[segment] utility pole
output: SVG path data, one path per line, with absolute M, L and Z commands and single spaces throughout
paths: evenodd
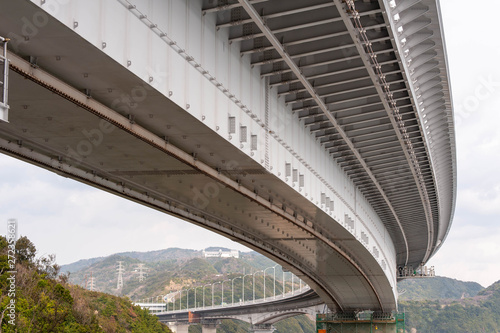
M 144 281 L 147 275 L 146 270 L 148 269 L 144 267 L 144 264 L 140 263 L 142 264 L 138 264 L 138 267 L 139 281 L 142 282 Z
M 124 268 L 122 264 L 123 264 L 123 261 L 118 261 L 118 267 L 117 269 L 118 273 L 117 286 L 117 290 L 121 290 L 123 287 L 123 276 Z

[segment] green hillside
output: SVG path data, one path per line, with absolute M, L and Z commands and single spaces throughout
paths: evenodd
M 198 292 L 196 300 L 199 306 L 203 305 L 202 291 L 204 286 L 211 283 L 218 282 L 214 291 L 214 304 L 231 303 L 233 295 L 228 280 L 277 265 L 267 258 L 255 252 L 240 253 L 240 258 L 204 258 L 201 251 L 177 249 L 167 249 L 153 252 L 129 252 L 121 253 L 102 258 L 91 259 L 84 262 L 80 261 L 70 265 L 62 266 L 62 271 L 70 271 L 76 267 L 81 267 L 70 274 L 70 282 L 77 284 L 84 285 L 91 275 L 95 280 L 97 289 L 112 294 L 126 296 L 136 301 L 153 297 L 156 301 L 157 296 L 184 289 L 182 301 L 177 298 L 176 303 L 169 303 L 170 308 L 186 307 L 186 297 L 189 296 L 189 304 L 193 305 L 195 301 L 194 287 Z M 298 316 L 278 322 L 274 325 L 277 333 L 295 332 L 300 333 L 315 333 L 314 321 L 305 316 Z M 232 320 L 222 320 L 218 333 L 248 332 L 249 324 Z M 264 281 L 262 272 L 258 272 L 255 279 L 255 297 L 261 299 L 264 295 Z M 116 290 L 117 280 L 117 262 L 122 260 L 125 271 L 123 275 L 124 286 L 121 291 Z M 266 297 L 271 297 L 273 293 L 273 269 L 267 269 L 266 274 Z M 254 290 L 251 276 L 247 276 L 245 286 L 245 299 L 252 299 Z M 241 279 L 237 279 L 234 285 L 234 298 L 236 302 L 243 298 L 243 293 Z M 282 293 L 282 273 L 281 266 L 276 266 L 276 294 Z M 141 262 L 147 270 L 146 280 L 139 282 L 137 268 Z M 206 289 L 205 304 L 212 304 L 210 285 Z M 286 273 L 286 292 L 291 291 L 290 273 Z M 192 324 L 190 332 L 201 332 L 201 327 Z M 223 300 L 221 281 L 226 281 Z M 294 282 L 294 288 L 299 288 L 300 284 L 296 278 Z M 190 289 L 189 295 L 185 292 Z M 220 248 L 210 248 L 215 250 Z
M 274 262 L 256 252 L 240 253 L 240 258 L 204 258 L 201 251 L 188 250 L 175 248 L 165 250 L 146 252 L 127 252 L 116 254 L 106 257 L 89 259 L 60 267 L 62 272 L 70 272 L 70 283 L 82 286 L 88 285 L 91 276 L 94 278 L 96 289 L 100 291 L 120 296 L 126 296 L 133 300 L 139 300 L 164 294 L 181 289 L 200 287 L 206 284 L 229 279 L 246 274 L 275 266 Z M 117 273 L 118 261 L 122 261 L 124 269 L 123 278 L 123 289 L 117 291 Z M 139 264 L 143 264 L 146 273 L 144 282 L 139 281 L 139 274 L 138 270 Z M 280 266 L 276 266 L 276 279 L 281 281 L 283 273 Z M 269 268 L 266 272 L 268 283 L 272 284 L 270 277 L 274 270 Z M 262 285 L 262 272 L 257 275 Z M 277 293 L 282 291 L 281 285 L 277 289 Z M 290 274 L 287 274 L 286 279 L 290 281 Z M 258 289 L 256 293 L 262 293 Z
M 401 301 L 399 305 L 401 311 L 404 311 L 406 315 L 406 326 L 407 332 L 418 333 L 416 332 L 437 333 L 457 333 L 500 332 L 500 281 L 499 281 L 487 288 L 482 290 L 472 297 L 467 297 L 457 300 L 450 299 L 415 301 Z
M 484 289 L 481 285 L 475 282 L 465 282 L 453 279 L 442 277 L 436 277 L 432 278 L 424 278 L 406 279 L 398 283 L 398 289 L 401 294 L 398 300 L 427 300 L 450 299 L 458 299 L 475 296 L 478 292 Z
M 126 252 L 102 258 L 96 258 L 66 266 L 61 270 L 79 268 L 71 273 L 71 282 L 80 285 L 91 275 L 95 278 L 98 290 L 117 295 L 123 295 L 135 300 L 164 295 L 173 291 L 184 289 L 182 303 L 177 297 L 176 304 L 169 303 L 169 307 L 186 307 L 186 290 L 190 289 L 188 296 L 190 305 L 194 304 L 194 287 L 197 291 L 197 302 L 200 307 L 204 301 L 201 296 L 204 285 L 219 282 L 214 289 L 214 304 L 229 303 L 232 297 L 230 283 L 226 281 L 223 300 L 220 282 L 267 268 L 275 265 L 272 261 L 255 252 L 241 253 L 239 258 L 203 258 L 201 251 L 177 249 L 168 249 L 149 252 Z M 398 290 L 401 294 L 399 308 L 406 313 L 407 331 L 413 333 L 424 332 L 429 333 L 500 332 L 500 282 L 485 289 L 475 282 L 465 282 L 443 277 L 404 280 L 398 283 Z M 314 321 L 306 316 L 299 316 L 278 322 L 274 325 L 277 333 L 301 332 L 314 333 L 315 329 Z M 217 333 L 238 333 L 248 332 L 250 324 L 233 320 L 222 320 Z M 116 290 L 118 261 L 123 261 L 125 271 L 123 275 L 124 287 L 120 292 Z M 263 273 L 257 273 L 255 281 L 255 290 L 256 298 L 263 298 Z M 272 269 L 268 269 L 266 277 L 266 297 L 272 296 Z M 245 299 L 253 298 L 252 276 L 246 278 L 245 291 Z M 138 280 L 137 266 L 142 263 L 147 269 L 147 278 L 142 282 Z M 282 292 L 282 272 L 279 265 L 276 269 L 277 284 L 275 289 L 278 294 Z M 234 285 L 234 297 L 237 302 L 244 297 L 241 282 Z M 205 303 L 212 304 L 210 286 L 206 288 Z M 200 333 L 202 328 L 193 324 L 190 328 L 190 333 Z M 291 290 L 290 275 L 287 273 L 286 290 Z
M 36 251 L 35 245 L 25 237 L 21 237 L 15 244 L 15 265 L 8 256 L 8 244 L 6 239 L 0 235 L 0 270 L 4 273 L 0 275 L 0 332 L 6 333 L 15 332 L 48 332 L 81 333 L 85 332 L 102 333 L 116 333 L 171 332 L 167 326 L 159 322 L 157 318 L 139 307 L 134 305 L 127 299 L 114 296 L 107 294 L 85 290 L 80 287 L 68 284 L 66 275 L 58 275 L 59 269 L 52 256 L 35 259 Z M 10 280 L 13 276 L 15 280 L 15 284 Z M 11 274 L 6 271 L 16 270 Z
M 297 316 L 289 319 L 280 321 L 274 325 L 276 329 L 275 333 L 286 333 L 293 332 L 316 333 L 316 327 L 315 322 L 310 319 L 305 315 L 300 315 L 302 316 Z M 223 332 L 226 333 L 231 333 L 229 332 Z
M 301 315 L 289 319 L 283 320 L 273 325 L 276 329 L 273 333 L 316 333 L 315 326 L 314 322 L 305 315 Z M 217 333 L 245 333 L 249 332 L 250 324 L 241 321 L 235 320 L 225 319 L 227 320 L 221 320 L 221 323 L 217 329 Z M 202 333 L 201 325 L 191 325 L 189 328 L 189 333 Z

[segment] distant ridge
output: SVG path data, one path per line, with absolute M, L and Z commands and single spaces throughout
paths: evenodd
M 72 283 L 81 285 L 91 271 L 97 282 L 98 289 L 112 294 L 126 296 L 133 300 L 148 298 L 187 287 L 198 286 L 232 278 L 274 266 L 274 262 L 254 251 L 240 253 L 241 258 L 204 258 L 201 251 L 176 248 L 145 252 L 123 252 L 108 256 L 81 260 L 71 264 L 62 266 L 62 272 L 74 270 L 70 277 Z M 444 277 L 418 278 L 400 281 L 397 286 L 400 296 L 399 310 L 406 312 L 407 332 L 463 333 L 480 332 L 500 332 L 500 281 L 485 289 L 476 282 L 466 282 Z M 276 323 L 277 333 L 293 332 L 302 333 L 314 333 L 314 323 L 302 316 Z M 224 333 L 244 332 L 248 327 L 244 323 L 228 320 L 223 320 L 219 329 Z M 117 261 L 122 261 L 125 271 L 123 276 L 124 284 L 123 290 L 116 290 Z M 139 282 L 137 276 L 137 268 L 142 262 L 147 269 L 147 279 L 143 282 Z M 261 293 L 262 278 L 260 273 L 256 288 L 256 293 Z M 206 251 L 230 250 L 223 247 L 211 246 Z M 279 266 L 276 269 L 276 280 L 281 280 L 283 274 Z M 266 279 L 272 279 L 273 270 L 268 270 Z M 197 328 L 193 327 L 193 332 L 201 332 L 201 327 Z M 281 292 L 280 283 L 277 284 L 277 293 Z M 288 276 L 287 283 L 291 283 Z
M 134 251 L 122 252 L 103 257 L 85 259 L 69 264 L 61 266 L 61 273 L 70 273 L 70 282 L 83 286 L 92 274 L 99 290 L 116 295 L 125 295 L 132 298 L 150 297 L 165 290 L 169 290 L 183 284 L 186 280 L 188 284 L 212 279 L 221 274 L 239 274 L 273 266 L 273 262 L 262 255 L 253 251 L 240 253 L 240 259 L 228 260 L 219 260 L 222 258 L 204 258 L 202 250 L 174 248 L 144 252 Z M 120 291 L 116 289 L 116 270 L 118 261 L 122 261 L 124 270 L 123 274 L 124 288 Z M 138 283 L 138 268 L 141 263 L 147 272 L 145 283 Z M 209 250 L 226 250 L 225 247 L 210 246 Z M 281 269 L 275 271 L 281 274 Z
M 61 266 L 61 272 L 68 272 L 72 273 L 89 267 L 94 264 L 113 256 L 127 257 L 132 259 L 136 259 L 145 262 L 153 262 L 174 259 L 186 259 L 200 257 L 202 252 L 197 250 L 176 248 L 168 248 L 163 250 L 147 251 L 143 252 L 137 251 L 131 251 L 118 253 L 107 256 L 86 259 L 82 259 L 72 263 Z
M 134 251 L 122 252 L 106 256 L 79 260 L 75 262 L 61 266 L 61 272 L 68 272 L 73 273 L 91 266 L 96 263 L 104 260 L 107 258 L 114 256 L 126 257 L 139 260 L 142 262 L 156 262 L 175 259 L 180 260 L 185 260 L 195 258 L 202 257 L 202 250 L 198 250 L 177 248 L 168 248 L 160 250 L 140 252 L 141 251 Z M 220 249 L 223 251 L 230 251 L 231 249 L 223 247 L 213 246 L 204 249 L 207 251 L 217 251 Z M 244 252 L 240 252 L 240 254 L 253 255 L 258 254 L 254 251 Z
M 416 301 L 401 301 L 399 305 L 400 309 L 405 312 L 406 328 L 406 332 L 464 333 L 495 332 L 500 332 L 500 280 L 487 288 L 483 289 L 474 296 L 457 299 L 424 300 Z M 453 284 L 458 285 L 456 280 L 450 279 L 446 279 Z M 467 285 L 471 282 L 461 282 Z
M 218 250 L 227 251 L 231 251 L 231 249 L 223 247 L 209 247 L 203 250 L 208 251 L 220 251 Z
M 398 288 L 399 292 L 406 291 L 400 295 L 399 300 L 427 300 L 450 299 L 460 299 L 466 297 L 472 297 L 477 295 L 480 291 L 484 289 L 481 285 L 475 282 L 467 282 L 445 277 L 434 277 L 432 278 L 424 278 L 406 279 L 398 283 Z
M 137 259 L 144 262 L 151 262 L 162 261 L 172 259 L 188 259 L 192 258 L 201 257 L 201 251 L 189 249 L 173 248 L 168 248 L 168 249 L 152 251 L 144 252 L 127 252 L 117 253 L 117 255 L 130 258 Z
M 76 261 L 76 262 L 64 265 L 61 265 L 61 272 L 65 273 L 68 272 L 72 273 L 86 268 L 89 267 L 94 264 L 104 260 L 107 257 L 97 257 L 88 259 L 83 259 Z

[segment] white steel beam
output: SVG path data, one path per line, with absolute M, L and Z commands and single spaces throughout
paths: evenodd
M 246 0 L 238 0 L 243 7 L 266 37 L 276 49 L 283 59 L 307 90 L 311 96 L 315 96 L 315 101 L 322 111 L 330 120 L 333 125 L 348 145 L 367 174 L 369 174 L 374 184 L 379 190 L 381 195 L 385 200 L 387 205 L 391 211 L 398 225 L 405 243 L 406 251 L 406 261 L 408 260 L 409 254 L 408 241 L 398 216 L 387 196 L 368 166 L 350 140 L 347 134 L 345 133 L 319 96 L 318 96 L 308 80 L 303 75 L 301 71 L 285 50 L 274 34 L 270 30 L 252 5 Z
M 427 250 L 422 262 L 426 262 L 431 254 L 434 244 L 434 226 L 430 200 L 427 192 L 427 188 L 420 170 L 420 165 L 413 151 L 411 140 L 404 138 L 402 132 L 407 132 L 403 126 L 401 129 L 401 121 L 399 124 L 394 117 L 394 112 L 385 98 L 385 93 L 379 83 L 379 79 L 374 70 L 371 63 L 367 58 L 363 58 L 363 61 L 369 70 L 369 73 L 380 95 L 392 124 L 395 129 L 397 134 L 402 147 L 419 191 L 423 205 L 427 226 L 428 235 Z M 355 27 L 345 9 L 345 5 L 349 7 L 349 11 L 353 16 L 354 22 L 359 22 L 355 8 L 354 2 L 351 0 L 347 4 L 343 4 L 338 0 L 334 1 L 354 41 L 357 41 L 357 47 L 360 54 L 367 54 L 361 44 L 360 40 L 367 39 L 366 35 L 362 36 L 362 27 Z M 427 60 L 420 58 L 415 62 L 426 62 Z M 405 28 L 405 34 L 408 35 L 408 32 Z M 417 30 L 410 32 L 414 34 Z M 415 21 L 410 24 L 414 25 Z M 423 25 L 419 23 L 419 26 Z
M 368 285 L 381 309 L 385 307 L 378 292 L 367 273 L 345 249 L 341 247 L 328 237 L 328 233 L 318 225 L 309 225 L 305 217 L 289 211 L 277 202 L 273 202 L 259 195 L 251 189 L 245 187 L 235 180 L 172 144 L 138 124 L 130 122 L 128 118 L 89 97 L 68 84 L 60 80 L 39 68 L 34 68 L 28 62 L 15 55 L 11 55 L 11 69 L 30 80 L 79 106 L 83 109 L 103 119 L 147 144 L 171 156 L 181 162 L 197 170 L 202 174 L 222 184 L 227 188 L 243 196 L 252 202 L 285 220 L 289 221 L 303 233 L 312 237 L 334 253 L 345 259 Z M 78 180 L 110 191 L 130 198 L 161 210 L 170 212 L 179 217 L 190 220 L 197 224 L 207 226 L 211 229 L 220 231 L 227 236 L 237 238 L 246 245 L 259 248 L 275 257 L 287 262 L 303 274 L 309 277 L 321 291 L 329 295 L 333 304 L 343 312 L 343 306 L 330 288 L 326 286 L 323 280 L 295 257 L 286 256 L 281 248 L 275 244 L 271 244 L 257 240 L 255 235 L 242 230 L 234 230 L 218 222 L 221 218 L 180 202 L 184 209 L 180 209 L 174 205 L 157 200 L 156 196 L 165 196 L 154 191 L 145 194 L 139 193 L 133 189 L 127 188 L 122 184 L 111 181 L 104 177 L 97 177 L 92 173 L 71 165 L 64 160 L 41 154 L 14 142 L 0 141 L 0 150 L 23 159 L 30 160 L 51 170 L 65 174 L 71 175 Z M 308 270 L 308 274 L 302 273 Z

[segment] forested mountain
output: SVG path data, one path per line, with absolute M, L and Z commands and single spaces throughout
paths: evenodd
M 70 278 L 72 283 L 82 285 L 92 272 L 99 290 L 118 295 L 125 295 L 135 300 L 165 294 L 169 292 L 225 280 L 274 266 L 272 261 L 255 252 L 241 253 L 239 258 L 204 258 L 201 251 L 178 249 L 169 249 L 151 252 L 127 252 L 101 258 L 90 259 L 61 267 L 63 271 L 72 271 Z M 500 332 L 500 282 L 485 289 L 475 282 L 465 282 L 442 277 L 407 279 L 398 283 L 400 298 L 399 310 L 406 313 L 406 331 L 410 333 L 426 332 L 431 333 Z M 315 333 L 314 321 L 305 316 L 299 316 L 275 323 L 276 333 Z M 232 320 L 223 320 L 217 333 L 239 333 L 248 332 L 249 324 Z M 124 287 L 121 291 L 116 290 L 118 261 L 122 261 L 125 271 L 123 275 Z M 256 281 L 256 297 L 263 297 L 263 273 L 258 273 Z M 221 290 L 215 291 L 215 304 L 230 301 L 231 295 L 226 288 L 223 301 L 221 297 Z M 142 282 L 138 281 L 138 264 L 143 264 L 147 271 L 146 279 Z M 267 269 L 266 284 L 271 287 L 273 269 Z M 247 298 L 252 296 L 251 282 L 245 286 L 245 294 Z M 190 333 L 200 333 L 202 328 L 193 324 L 190 328 Z M 241 287 L 235 287 L 235 299 L 243 297 Z M 281 281 L 283 274 L 279 265 L 276 269 L 277 280 Z M 287 291 L 291 289 L 289 272 L 286 276 Z M 281 283 L 277 283 L 277 293 L 281 292 Z M 191 289 L 190 302 L 195 304 Z M 266 290 L 266 295 L 270 296 L 269 286 Z M 210 296 L 206 302 L 211 302 Z
M 136 259 L 141 262 L 150 262 L 174 260 L 184 260 L 192 258 L 201 257 L 201 251 L 187 249 L 173 248 L 168 248 L 168 249 L 144 252 L 127 252 L 117 253 L 110 256 L 87 259 L 83 259 L 73 263 L 61 266 L 61 269 L 65 272 L 69 272 L 71 273 L 83 270 L 101 261 L 114 257 Z
M 240 258 L 204 258 L 201 251 L 178 249 L 177 248 L 148 252 L 125 252 L 106 257 L 81 260 L 75 263 L 61 267 L 61 271 L 70 271 L 70 282 L 85 286 L 85 281 L 89 281 L 90 275 L 94 278 L 97 289 L 108 293 L 127 296 L 136 301 L 150 297 L 167 294 L 169 292 L 196 287 L 201 292 L 201 286 L 218 281 L 222 281 L 268 268 L 266 271 L 267 297 L 272 296 L 274 291 L 273 275 L 276 274 L 276 294 L 282 293 L 283 270 L 272 261 L 256 252 L 240 253 Z M 275 333 L 315 333 L 315 322 L 303 315 L 281 321 L 275 324 L 276 329 Z M 248 332 L 249 324 L 233 320 L 222 320 L 217 333 L 225 333 Z M 231 301 L 232 295 L 229 288 L 225 289 L 223 301 L 221 295 L 220 283 L 213 299 L 216 304 Z M 259 272 L 256 276 L 255 287 L 256 298 L 263 298 L 263 272 Z M 124 286 L 122 290 L 117 290 L 117 261 L 121 261 L 125 270 L 123 274 Z M 234 296 L 235 302 L 242 298 L 241 278 L 234 288 Z M 247 283 L 245 287 L 246 298 L 253 297 L 252 279 L 247 277 Z M 147 274 L 145 280 L 141 282 L 138 277 L 138 264 L 143 264 Z M 291 290 L 291 273 L 285 273 L 286 288 L 287 292 Z M 188 329 L 191 333 L 201 332 L 201 326 L 193 325 Z M 300 288 L 299 280 L 294 279 L 294 288 Z M 211 303 L 211 294 L 207 291 L 206 302 Z M 194 304 L 194 294 L 191 288 L 190 303 Z M 213 247 L 206 250 L 217 250 L 220 248 Z M 200 295 L 197 300 L 201 305 Z M 275 270 L 270 268 L 276 266 Z M 180 305 L 178 300 L 176 306 Z
M 475 296 L 467 297 L 458 297 L 461 299 L 448 299 L 450 298 L 428 300 L 412 301 L 401 301 L 399 305 L 401 311 L 405 311 L 406 321 L 406 331 L 414 333 L 422 332 L 429 333 L 457 333 L 500 332 L 500 280 L 489 287 L 478 292 Z M 458 282 L 451 282 L 455 285 Z M 471 289 L 475 290 L 476 286 Z
M 70 282 L 82 286 L 88 285 L 92 275 L 97 290 L 120 296 L 127 296 L 133 300 L 138 300 L 165 294 L 184 288 L 190 288 L 228 279 L 262 270 L 276 265 L 273 261 L 255 252 L 241 252 L 239 258 L 204 258 L 201 251 L 172 248 L 170 249 L 147 252 L 125 252 L 105 257 L 83 260 L 61 267 L 61 272 L 70 272 Z M 123 277 L 123 286 L 122 290 L 117 290 L 118 275 L 117 270 L 119 260 L 124 268 Z M 281 281 L 284 276 L 280 266 L 275 269 L 276 278 Z M 145 280 L 139 281 L 141 263 L 142 264 Z M 274 272 L 274 269 L 267 269 L 266 273 L 268 280 Z M 286 273 L 285 277 L 290 283 L 290 273 Z M 260 281 L 263 274 L 259 273 Z M 298 280 L 294 280 L 297 285 Z M 282 291 L 280 286 L 278 291 Z
M 432 278 L 422 278 L 406 279 L 398 283 L 398 289 L 400 293 L 399 300 L 429 300 L 452 299 L 458 299 L 475 296 L 480 291 L 485 288 L 475 282 L 465 282 L 453 279 L 442 277 L 434 277 Z

